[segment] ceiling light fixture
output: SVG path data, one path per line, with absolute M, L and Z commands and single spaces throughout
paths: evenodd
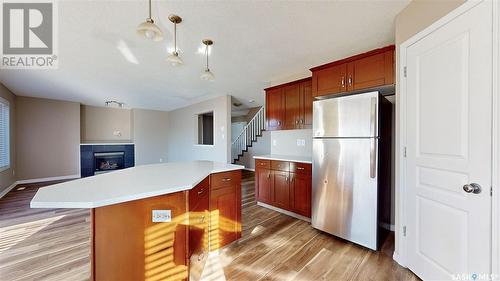
M 213 81 L 216 79 L 215 78 L 214 74 L 210 71 L 209 66 L 208 57 L 209 59 L 209 46 L 213 45 L 213 41 L 209 39 L 206 39 L 202 40 L 202 42 L 205 46 L 206 66 L 200 77 L 202 80 L 209 81 Z
M 123 108 L 125 104 L 126 103 L 115 101 L 116 100 L 111 100 L 109 101 L 105 101 L 105 105 L 106 107 Z
M 164 38 L 160 29 L 154 22 L 152 18 L 151 11 L 151 0 L 149 0 L 149 16 L 146 20 L 146 21 L 142 23 L 137 27 L 136 31 L 138 35 L 147 39 L 154 41 L 160 41 Z
M 182 65 L 183 61 L 179 56 L 176 43 L 176 25 L 182 22 L 182 18 L 176 15 L 171 15 L 167 18 L 174 24 L 174 51 L 168 56 L 166 60 L 171 63 L 171 65 L 175 66 Z

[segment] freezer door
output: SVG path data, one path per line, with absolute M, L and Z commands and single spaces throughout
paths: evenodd
M 377 153 L 378 140 L 374 138 L 367 138 L 363 139 L 313 139 L 313 179 L 312 202 L 312 226 L 316 228 L 345 239 L 375 250 L 377 246 L 377 160 Z
M 377 124 L 378 116 L 378 92 L 367 93 L 315 101 L 313 102 L 313 137 L 371 137 L 378 136 Z

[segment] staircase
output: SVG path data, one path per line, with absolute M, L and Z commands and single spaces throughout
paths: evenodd
M 234 163 L 239 160 L 243 156 L 245 152 L 247 152 L 249 147 L 252 147 L 252 144 L 257 141 L 257 138 L 262 136 L 262 133 L 265 129 L 265 108 L 263 105 L 259 110 L 243 129 L 236 139 L 232 142 L 231 147 L 231 155 Z

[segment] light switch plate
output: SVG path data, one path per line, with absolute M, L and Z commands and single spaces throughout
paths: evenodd
M 171 222 L 171 210 L 152 210 L 152 222 Z
M 277 144 L 277 141 L 276 140 L 272 140 L 273 147 L 274 146 L 278 145 Z

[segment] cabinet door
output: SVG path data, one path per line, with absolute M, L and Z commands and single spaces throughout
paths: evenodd
M 290 201 L 289 188 L 289 173 L 281 171 L 272 171 L 272 175 L 273 179 L 272 183 L 273 199 L 273 205 L 279 208 L 288 210 Z
M 346 90 L 346 82 L 347 64 L 341 64 L 339 65 L 335 65 L 331 67 L 312 72 L 313 73 L 312 84 L 313 96 L 320 96 L 338 93 L 345 92 Z
M 283 103 L 283 99 L 282 88 L 278 88 L 274 89 L 266 91 L 266 108 L 267 130 L 278 130 L 284 128 L 283 119 L 283 110 L 284 108 Z
M 394 83 L 393 72 L 393 51 L 388 51 L 386 52 L 377 54 L 348 63 L 348 90 L 351 91 L 381 86 Z
M 292 84 L 283 88 L 284 104 L 285 104 L 284 109 L 284 113 L 285 129 L 292 129 L 301 128 L 299 123 L 301 110 L 300 111 L 301 99 L 301 89 L 300 84 Z
M 290 185 L 291 203 L 291 207 L 292 211 L 303 216 L 307 217 L 311 217 L 311 196 L 312 180 L 310 175 L 306 175 L 294 174 L 290 174 L 291 180 Z
M 234 184 L 234 185 L 222 187 L 217 189 L 211 189 L 210 202 L 210 251 L 216 250 L 238 239 L 241 234 L 240 217 L 239 217 L 241 205 L 240 185 Z
M 267 169 L 257 168 L 256 173 L 256 195 L 257 201 L 259 201 L 270 204 L 272 200 L 271 199 L 271 170 Z
M 300 109 L 301 111 L 299 123 L 301 128 L 305 129 L 309 129 L 312 128 L 312 106 L 313 102 L 312 91 L 312 82 L 313 81 L 309 80 L 302 83 L 301 84 L 301 104 Z

